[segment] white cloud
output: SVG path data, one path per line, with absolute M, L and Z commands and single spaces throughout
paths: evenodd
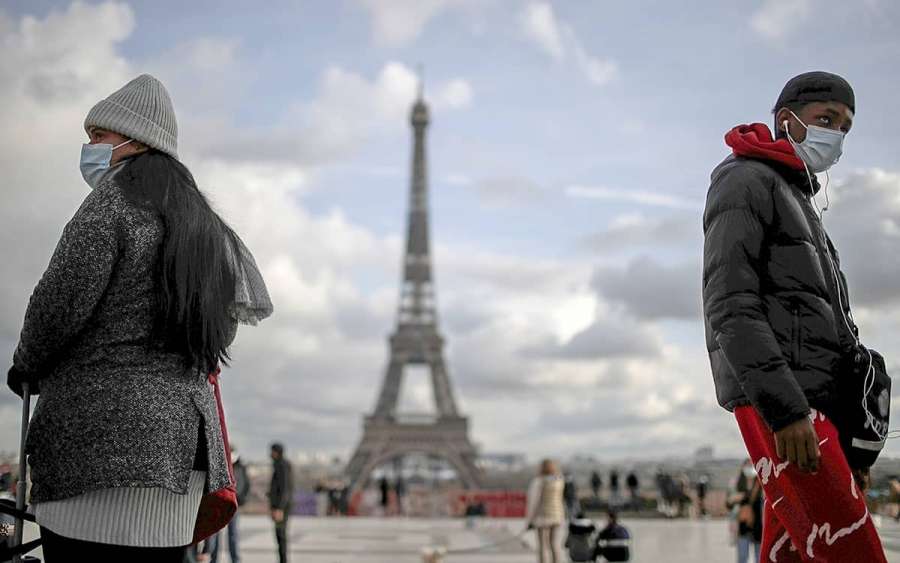
M 306 116 L 337 116 L 367 125 L 394 124 L 399 127 L 405 126 L 407 115 L 417 95 L 420 79 L 414 70 L 400 62 L 392 61 L 387 63 L 375 78 L 370 82 L 363 75 L 346 69 L 339 65 L 332 65 L 325 72 L 322 83 L 322 91 L 318 98 L 301 109 Z M 425 84 L 425 100 L 431 102 L 435 109 L 462 109 L 472 104 L 474 96 L 472 86 L 465 79 L 455 78 L 441 84 Z
M 617 61 L 609 59 L 600 59 L 590 55 L 579 45 L 574 45 L 573 50 L 574 57 L 578 67 L 587 79 L 596 86 L 602 86 L 607 84 L 614 80 L 618 74 L 619 68 Z
M 417 94 L 420 79 L 413 70 L 400 62 L 387 62 L 375 76 L 370 78 L 339 65 L 331 65 L 322 72 L 320 90 L 312 100 L 292 101 L 276 124 L 265 128 L 243 127 L 238 129 L 224 117 L 232 114 L 227 106 L 213 104 L 218 113 L 209 117 L 201 104 L 185 104 L 186 108 L 196 113 L 179 116 L 185 146 L 191 146 L 199 155 L 231 161 L 285 163 L 316 167 L 334 163 L 349 156 L 375 132 L 398 131 L 408 126 L 408 114 Z M 425 99 L 435 111 L 457 111 L 472 106 L 474 99 L 473 87 L 464 79 L 457 77 L 426 84 Z M 227 66 L 232 72 L 215 79 L 220 83 L 227 81 L 242 83 L 236 88 L 248 88 L 244 82 L 247 64 L 231 62 Z M 170 64 L 166 75 L 173 78 L 185 93 L 190 92 L 187 80 L 197 81 L 196 74 L 188 69 L 173 71 Z
M 877 311 L 900 303 L 896 280 L 900 277 L 900 254 L 896 251 L 900 246 L 900 175 L 875 168 L 854 171 L 846 177 L 835 181 L 829 188 L 831 202 L 829 208 L 824 214 L 823 223 L 833 238 L 840 257 L 842 270 L 848 278 L 851 304 L 857 307 L 870 307 Z M 816 196 L 821 205 L 824 201 L 822 192 Z
M 652 206 L 676 209 L 683 209 L 702 210 L 703 202 L 673 196 L 666 194 L 653 192 L 617 189 L 604 187 L 597 187 L 577 185 L 570 185 L 565 188 L 566 195 L 573 197 L 617 201 L 632 203 L 645 206 Z
M 212 70 L 220 68 L 233 61 L 235 56 L 235 52 L 239 42 L 232 38 L 210 37 L 202 37 L 194 40 L 181 51 L 183 53 L 187 52 L 186 60 L 191 67 L 200 70 Z
M 461 0 L 362 0 L 363 5 L 371 12 L 374 19 L 375 30 L 377 39 L 387 45 L 393 47 L 402 47 L 411 43 L 419 37 L 427 23 L 455 4 L 461 4 Z
M 558 61 L 562 61 L 566 57 L 567 48 L 563 45 L 562 35 L 557 24 L 552 7 L 549 3 L 533 2 L 528 5 L 520 15 L 520 21 L 526 34 L 533 40 L 545 51 Z
M 588 81 L 597 86 L 603 86 L 615 80 L 619 73 L 619 65 L 615 60 L 599 58 L 588 53 L 572 26 L 558 20 L 549 2 L 531 2 L 519 15 L 519 24 L 526 36 L 545 52 L 561 63 L 571 60 Z
M 756 32 L 767 39 L 781 39 L 792 29 L 802 25 L 810 11 L 810 0 L 765 0 L 762 6 L 751 16 L 751 25 Z
M 578 246 L 606 256 L 619 252 L 626 253 L 636 248 L 670 248 L 675 247 L 695 249 L 702 247 L 702 228 L 699 213 L 679 212 L 659 218 L 650 219 L 640 214 L 635 213 L 616 216 L 599 230 L 580 238 Z
M 434 103 L 436 108 L 459 109 L 467 107 L 472 104 L 474 97 L 473 89 L 467 81 L 460 79 L 454 79 L 445 85 L 438 93 Z

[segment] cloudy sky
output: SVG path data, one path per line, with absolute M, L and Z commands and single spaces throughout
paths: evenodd
M 0 264 L 0 357 L 11 359 L 30 292 L 45 268 L 62 229 L 88 191 L 78 170 L 83 118 L 92 105 L 140 73 L 150 72 L 168 86 L 179 118 L 181 158 L 256 255 L 276 304 L 276 315 L 256 328 L 241 328 L 222 384 L 231 436 L 248 456 L 262 459 L 271 439 L 283 440 L 291 451 L 350 456 L 361 435 L 362 414 L 373 410 L 387 361 L 387 338 L 395 324 L 411 153 L 409 114 L 421 62 L 433 121 L 428 138 L 434 266 L 447 361 L 461 411 L 471 419 L 471 437 L 486 453 L 525 452 L 530 458 L 588 453 L 609 460 L 689 454 L 703 444 L 714 444 L 718 455 L 742 455 L 734 419 L 716 405 L 703 339 L 700 302 L 701 212 L 711 169 L 728 154 L 722 135 L 737 123 L 771 122 L 770 108 L 787 78 L 817 68 L 843 74 L 856 89 L 858 113 L 841 162 L 832 171 L 825 221 L 841 253 L 862 335 L 900 374 L 900 161 L 900 118 L 896 98 L 900 83 L 900 4 L 886 0 L 747 0 L 740 2 L 426 0 L 65 2 L 0 0 Z M 0 450 L 16 450 L 20 400 L 0 392 Z M 424 374 L 411 372 L 402 393 L 404 410 L 427 410 L 430 399 Z M 888 454 L 900 456 L 900 443 L 890 443 Z

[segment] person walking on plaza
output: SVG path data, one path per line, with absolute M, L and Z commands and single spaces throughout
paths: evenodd
M 636 512 L 640 510 L 640 499 L 638 495 L 639 483 L 638 479 L 633 469 L 628 475 L 626 479 L 626 484 L 629 490 L 630 496 L 629 502 L 630 500 L 631 509 Z
M 293 480 L 292 467 L 284 455 L 284 445 L 274 442 L 271 446 L 272 469 L 273 468 L 269 493 L 270 507 L 270 513 L 275 526 L 275 534 L 278 547 L 280 563 L 288 563 L 288 530 L 289 518 L 293 503 Z
M 566 509 L 563 504 L 563 493 L 565 485 L 565 480 L 557 464 L 549 459 L 544 459 L 541 463 L 538 475 L 531 480 L 526 497 L 526 515 L 529 529 L 536 529 L 538 544 L 538 563 L 546 563 L 550 560 L 554 563 L 563 563 L 561 544 L 560 528 L 566 522 Z
M 698 502 L 698 516 L 702 518 L 707 518 L 706 502 L 706 498 L 708 490 L 708 478 L 706 475 L 702 475 L 699 480 L 696 487 L 696 491 Z
M 598 471 L 594 469 L 591 476 L 591 487 L 593 494 L 594 500 L 599 500 L 600 496 L 600 492 L 602 485 L 602 479 Z
M 726 509 L 737 511 L 736 520 L 736 543 L 737 563 L 748 563 L 752 546 L 754 554 L 753 563 L 761 563 L 761 544 L 763 532 L 763 517 L 762 513 L 764 500 L 761 484 L 751 460 L 747 459 L 742 466 L 739 474 L 735 482 L 735 491 L 726 501 Z
M 390 489 L 390 484 L 387 478 L 387 476 L 383 476 L 379 484 L 381 495 L 380 499 L 381 503 L 381 516 L 387 516 L 389 511 Z
M 610 498 L 610 506 L 614 509 L 618 509 L 621 503 L 621 500 L 619 484 L 619 475 L 617 469 L 612 469 L 609 476 Z
M 218 370 L 226 362 L 239 322 L 254 324 L 273 312 L 266 288 L 250 253 L 230 227 L 215 212 L 178 156 L 178 129 L 172 101 L 165 87 L 153 75 L 140 75 L 90 108 L 83 125 L 89 141 L 81 147 L 80 171 L 90 191 L 65 228 L 49 264 L 31 296 L 7 383 L 21 397 L 24 384 L 39 397 L 27 433 L 26 455 L 31 471 L 30 507 L 40 528 L 44 561 L 130 561 L 181 562 L 193 537 L 203 494 L 225 490 L 231 483 L 216 395 Z
M 397 504 L 397 512 L 398 516 L 406 516 L 406 512 L 404 503 L 405 497 L 405 485 L 401 475 L 398 474 L 395 483 L 395 492 Z
M 845 350 L 856 345 L 858 332 L 850 312 L 847 286 L 837 254 L 822 225 L 814 197 L 821 188 L 816 174 L 827 171 L 839 158 L 856 111 L 854 93 L 846 79 L 827 72 L 806 72 L 787 81 L 774 106 L 775 135 L 762 123 L 736 126 L 724 136 L 733 153 L 713 171 L 703 221 L 705 239 L 702 288 L 707 346 L 719 405 L 734 414 L 766 498 L 761 552 L 764 559 L 774 561 L 844 561 L 849 553 L 855 560 L 877 563 L 886 561 L 881 541 L 865 505 L 866 472 L 850 470 L 834 424 L 847 406 L 838 390 L 850 373 L 840 370 Z
M 250 484 L 246 469 L 235 446 L 230 445 L 238 508 L 227 527 L 228 546 L 231 563 L 239 563 L 240 559 L 239 550 L 239 532 L 238 528 L 240 507 L 245 504 L 250 490 Z M 219 535 L 215 534 L 207 540 L 207 547 L 204 551 L 211 554 L 210 563 L 217 563 L 219 551 Z
M 318 476 L 314 490 L 316 498 L 316 516 L 321 517 L 328 515 L 330 503 L 330 498 L 328 482 L 326 476 Z
M 564 473 L 563 478 L 564 483 L 563 492 L 564 507 L 566 511 L 566 515 L 568 519 L 574 518 L 579 514 L 580 510 L 579 502 L 577 492 L 577 488 L 574 477 L 571 473 Z

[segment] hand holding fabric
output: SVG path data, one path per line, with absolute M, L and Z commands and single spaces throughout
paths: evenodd
M 812 422 L 807 416 L 775 432 L 775 439 L 777 455 L 781 458 L 796 466 L 801 472 L 808 472 L 817 473 L 818 468 L 819 450 L 818 438 Z

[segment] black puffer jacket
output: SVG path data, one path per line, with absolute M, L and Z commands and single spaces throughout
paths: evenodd
M 704 217 L 705 244 L 704 249 L 703 295 L 707 345 L 719 404 L 729 410 L 742 405 L 753 405 L 773 432 L 807 415 L 813 407 L 832 417 L 836 415 L 837 381 L 842 351 L 852 346 L 856 329 L 850 316 L 846 282 L 839 268 L 838 256 L 824 230 L 810 197 L 820 188 L 814 178 L 812 187 L 804 170 L 797 170 L 777 163 L 730 156 L 713 171 Z

